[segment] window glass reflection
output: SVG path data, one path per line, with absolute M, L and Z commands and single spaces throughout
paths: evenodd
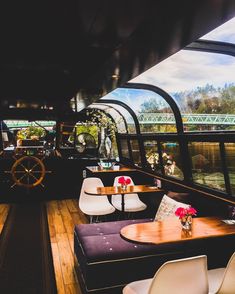
M 161 169 L 159 157 L 159 153 L 157 143 L 157 141 L 153 140 L 146 140 L 145 142 L 144 140 L 144 145 L 146 157 L 147 163 L 149 168 L 153 171 L 159 173 L 161 173 Z
M 229 175 L 230 181 L 231 191 L 234 196 L 235 194 L 235 143 L 224 143 L 225 147 L 226 163 Z
M 95 103 L 94 103 L 89 106 L 88 107 L 88 108 L 99 109 L 103 110 L 106 113 L 110 115 L 115 122 L 117 130 L 120 133 L 125 133 L 127 132 L 124 121 L 123 117 L 121 116 L 119 112 L 114 109 L 115 108 L 108 106 L 110 105 L 106 105 Z
M 175 177 L 181 179 L 183 179 L 182 165 L 180 154 L 179 145 L 177 142 L 172 141 L 168 141 L 166 142 L 161 142 L 162 156 L 164 169 L 165 175 Z
M 128 143 L 127 139 L 121 139 L 120 141 L 121 149 L 121 153 L 123 158 L 127 158 L 130 159 L 128 144 Z
M 141 160 L 139 146 L 138 140 L 134 139 L 132 139 L 130 140 L 132 155 L 133 161 L 135 165 L 140 166 L 141 166 Z
M 191 158 L 192 168 L 193 182 L 215 189 L 225 191 L 225 186 L 224 177 L 222 169 L 222 165 L 221 160 L 219 143 L 211 142 L 191 142 L 188 146 Z

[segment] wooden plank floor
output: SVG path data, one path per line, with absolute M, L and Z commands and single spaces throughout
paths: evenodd
M 88 221 L 84 214 L 80 210 L 78 206 L 78 200 L 72 199 L 68 199 L 66 200 L 56 200 L 47 202 L 47 211 L 51 243 L 54 267 L 55 271 L 57 288 L 58 294 L 80 294 L 82 293 L 79 286 L 74 267 L 73 244 L 73 233 L 75 224 L 87 223 Z
M 10 205 L 6 204 L 0 204 L 0 233 L 1 233 L 5 222 L 9 211 Z

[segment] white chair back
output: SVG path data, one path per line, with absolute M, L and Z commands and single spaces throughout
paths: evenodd
M 141 201 L 137 193 L 133 193 L 129 194 L 126 194 L 124 195 L 125 211 L 132 212 L 145 210 L 147 206 Z M 117 195 L 112 195 L 111 200 L 111 201 L 113 205 L 116 209 L 121 210 L 121 195 L 119 194 Z M 118 179 L 122 176 L 117 176 L 119 177 L 115 177 L 113 186 L 120 186 L 122 185 L 118 183 Z M 124 176 L 127 180 L 127 178 L 130 179 L 130 184 L 127 185 L 134 185 L 134 183 L 131 177 L 129 176 Z
M 130 199 L 139 199 L 139 197 L 137 193 L 134 193 L 130 194 L 126 194 L 125 196 L 125 200 Z M 121 196 L 120 194 L 118 195 L 112 195 L 112 203 L 116 202 L 114 201 L 119 201 L 121 200 Z M 118 177 L 115 177 L 113 186 L 122 186 L 120 185 L 122 184 L 118 183 L 118 181 L 121 176 L 116 176 Z M 134 183 L 131 177 L 127 176 L 125 176 L 125 179 L 130 179 L 130 184 L 127 185 L 129 186 L 134 185 Z
M 95 187 L 104 187 L 103 183 L 100 178 L 92 177 L 90 178 L 85 178 L 82 185 L 79 200 L 79 206 L 82 212 L 88 215 L 94 216 L 98 215 L 102 215 L 109 214 L 115 211 L 115 209 L 111 204 L 109 201 L 107 196 L 95 196 L 89 195 L 85 193 L 85 190 L 90 187 L 94 188 Z
M 204 255 L 198 256 L 187 258 L 177 260 L 169 261 L 163 264 L 156 273 L 154 277 L 150 286 L 148 294 L 154 294 L 158 293 L 163 294 L 172 294 L 170 293 L 179 294 L 185 293 L 196 294 L 207 294 L 208 292 L 207 264 L 207 257 Z
M 222 282 L 217 293 L 218 294 L 225 294 L 223 293 L 230 294 L 234 294 L 235 292 L 235 252 L 234 252 L 229 261 L 226 267 L 223 277 Z

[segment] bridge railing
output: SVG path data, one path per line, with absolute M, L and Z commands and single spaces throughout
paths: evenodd
M 194 114 L 190 113 L 192 114 L 182 114 L 182 119 L 184 124 L 205 125 L 235 125 L 235 114 Z M 139 113 L 138 118 L 140 124 L 175 124 L 175 119 L 174 114 L 170 113 Z

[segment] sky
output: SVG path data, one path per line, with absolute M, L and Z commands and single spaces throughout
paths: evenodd
M 155 85 L 170 93 L 183 91 L 187 90 L 191 90 L 199 86 L 203 86 L 208 83 L 217 86 L 222 86 L 226 83 L 234 83 L 235 67 L 235 58 L 230 56 L 219 54 L 182 50 L 166 59 L 129 82 L 146 83 Z M 235 18 L 234 18 L 200 38 L 202 39 L 214 40 L 235 43 Z
M 229 84 L 234 83 L 235 69 L 235 58 L 231 56 L 220 54 L 182 50 L 175 54 L 128 82 L 151 84 L 160 87 L 171 95 L 176 92 L 190 91 L 198 87 L 202 87 L 210 83 L 216 87 L 223 87 L 225 83 Z M 202 39 L 215 40 L 226 42 L 235 43 L 235 18 L 234 18 L 200 38 Z M 105 96 L 105 98 L 118 99 L 118 97 L 124 101 L 136 110 L 138 109 L 143 101 L 144 91 L 121 91 L 118 89 Z M 134 99 L 130 97 L 134 94 Z M 133 101 L 135 101 L 135 105 L 133 105 Z M 148 97 L 151 96 L 148 92 Z

